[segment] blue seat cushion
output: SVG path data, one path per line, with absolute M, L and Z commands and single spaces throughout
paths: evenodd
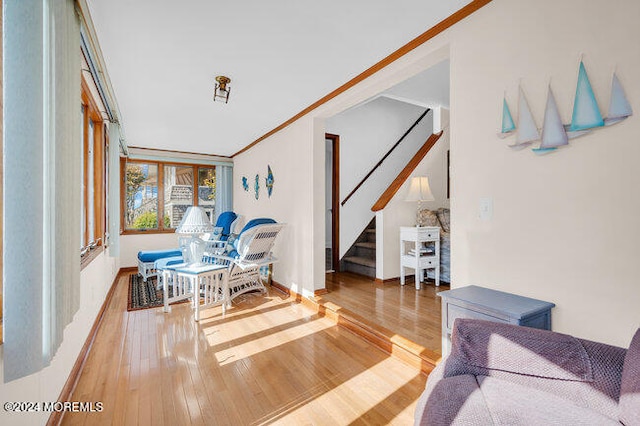
M 221 234 L 223 238 L 220 239 L 226 240 L 230 234 L 230 230 L 231 224 L 237 219 L 237 214 L 232 211 L 228 211 L 220 214 L 216 222 L 216 227 L 222 227 L 222 231 Z
M 156 260 L 154 264 L 154 268 L 157 269 L 164 269 L 169 266 L 182 263 L 184 262 L 182 256 L 171 256 L 173 257 L 169 257 Z
M 170 249 L 168 250 L 164 250 L 142 251 L 138 252 L 138 259 L 142 262 L 153 262 L 159 259 L 176 256 L 181 256 L 182 254 L 181 250 L 177 249 Z

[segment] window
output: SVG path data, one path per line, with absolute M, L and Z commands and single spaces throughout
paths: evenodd
M 107 140 L 106 133 L 107 127 L 103 120 L 99 109 L 83 76 L 82 81 L 82 101 L 80 110 L 81 116 L 81 138 L 83 142 L 82 159 L 82 175 L 80 184 L 82 188 L 81 205 L 81 236 L 80 247 L 82 257 L 92 249 L 103 245 L 106 228 L 106 175 L 107 165 L 106 150 Z
M 123 202 L 122 209 L 124 229 L 123 233 L 150 232 L 173 232 L 180 222 L 189 206 L 198 205 L 203 206 L 212 221 L 215 214 L 215 201 L 216 171 L 215 166 L 202 166 L 130 160 L 123 160 L 122 167 Z
M 211 220 L 214 216 L 214 210 L 216 194 L 216 178 L 215 167 L 209 168 L 199 168 L 198 175 L 198 205 L 202 206 Z
M 126 182 L 125 186 L 126 194 L 126 202 L 125 229 L 145 230 L 158 228 L 158 167 L 156 164 L 138 163 L 128 163 L 126 166 Z
M 188 207 L 194 205 L 194 190 L 193 186 L 194 178 L 194 171 L 192 166 L 182 166 L 164 165 L 164 214 L 163 223 L 165 228 L 170 229 L 175 229 L 180 223 Z

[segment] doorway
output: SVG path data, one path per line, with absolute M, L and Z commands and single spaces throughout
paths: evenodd
M 339 136 L 334 134 L 326 134 L 325 135 L 325 217 L 325 263 L 327 272 L 337 272 L 340 270 L 339 259 L 339 210 L 340 206 L 339 201 Z

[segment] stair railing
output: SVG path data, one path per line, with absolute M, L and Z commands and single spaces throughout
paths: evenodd
M 341 203 L 341 206 L 343 206 L 375 171 L 389 156 L 399 145 L 408 135 L 432 109 L 427 108 L 418 118 L 380 160 L 355 187 L 345 198 Z

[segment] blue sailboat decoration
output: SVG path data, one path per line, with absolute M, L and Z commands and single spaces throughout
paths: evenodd
M 269 198 L 270 198 L 272 193 L 274 181 L 274 177 L 271 169 L 269 165 L 268 166 L 267 176 L 265 179 L 265 184 Z
M 254 186 L 255 194 L 255 199 L 258 200 L 259 198 L 259 192 L 260 186 L 259 181 L 260 183 L 259 175 L 257 174 L 256 173 Z
M 514 134 L 516 127 L 514 122 L 512 116 L 505 98 L 503 98 L 503 106 L 502 121 L 501 132 L 497 134 L 501 138 L 505 138 Z
M 578 76 L 571 123 L 565 127 L 569 139 L 584 135 L 592 129 L 604 126 L 604 120 L 601 114 L 591 85 L 583 62 L 580 61 Z
M 633 112 L 617 76 L 614 71 L 612 80 L 611 93 L 608 115 L 604 120 L 604 124 L 607 126 L 618 123 L 631 116 Z
M 561 119 L 553 93 L 549 84 L 543 125 L 541 142 L 539 147 L 531 149 L 533 152 L 540 155 L 555 151 L 560 146 L 568 145 L 568 137 Z
M 516 133 L 516 141 L 512 144 L 507 146 L 518 150 L 526 147 L 535 141 L 540 140 L 540 135 L 532 114 L 529 107 L 527 100 L 521 87 L 519 87 L 518 116 L 518 125 Z

